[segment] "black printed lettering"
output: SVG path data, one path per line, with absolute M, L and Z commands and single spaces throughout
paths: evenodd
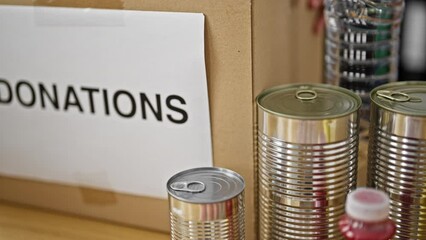
M 32 83 L 26 80 L 20 80 L 17 82 L 9 82 L 8 80 L 0 78 L 0 104 L 11 104 L 14 100 L 20 105 L 24 107 L 33 107 L 37 105 L 42 110 L 51 110 L 67 112 L 71 109 L 76 112 L 91 114 L 99 114 L 103 116 L 111 116 L 127 118 L 132 118 L 138 116 L 143 120 L 163 122 L 163 120 L 178 124 L 185 124 L 189 119 L 189 115 L 185 106 L 187 104 L 184 98 L 175 94 L 163 96 L 158 93 L 149 93 L 141 92 L 135 93 L 122 89 L 116 91 L 105 88 L 69 85 L 47 84 L 40 82 L 36 83 Z M 88 101 L 81 101 L 82 94 L 86 94 Z M 100 113 L 103 108 L 104 114 Z
M 75 91 L 73 87 L 72 86 L 68 86 L 65 99 L 64 110 L 67 111 L 70 106 L 72 106 L 77 107 L 80 112 L 83 112 L 83 108 L 82 107 Z
M 46 108 L 45 99 L 46 96 L 47 98 L 52 105 L 52 107 L 56 110 L 60 109 L 59 108 L 59 105 L 57 93 L 57 88 L 55 84 L 52 84 L 52 94 L 49 94 L 47 90 L 42 83 L 39 83 L 39 87 L 40 99 L 42 108 Z
M 180 102 L 180 104 L 184 105 L 186 104 L 185 100 L 181 97 L 177 95 L 171 95 L 167 97 L 166 102 L 167 107 L 171 110 L 181 114 L 182 115 L 181 119 L 175 119 L 171 114 L 167 114 L 167 117 L 171 122 L 179 124 L 182 124 L 188 121 L 188 115 L 186 111 L 180 108 L 173 105 L 172 106 L 172 101 L 175 100 Z
M 128 92 L 123 90 L 116 91 L 113 97 L 113 101 L 114 107 L 117 113 L 121 116 L 126 118 L 130 118 L 134 116 L 136 112 L 136 104 L 135 100 L 132 95 Z M 131 104 L 130 111 L 127 113 L 125 113 L 121 110 L 119 108 L 118 100 L 120 96 L 127 96 L 127 97 L 130 101 L 130 106 Z
M 12 102 L 13 96 L 12 89 L 9 83 L 4 79 L 0 79 L 0 104 L 10 104 Z M 3 95 L 4 91 L 3 93 L 2 89 L 6 89 L 7 94 Z M 5 88 L 1 87 L 1 85 L 5 86 Z
M 156 94 L 156 106 L 157 104 L 156 110 L 153 105 L 149 100 L 145 93 L 140 93 L 141 106 L 142 110 L 142 117 L 143 119 L 147 119 L 146 107 L 146 103 L 148 105 L 151 111 L 154 115 L 158 121 L 162 121 L 162 115 L 161 102 L 161 98 L 160 94 Z
M 35 92 L 32 86 L 29 82 L 21 80 L 16 85 L 16 95 L 18 100 L 23 106 L 27 107 L 31 107 L 35 104 L 36 100 L 36 97 Z M 22 93 L 22 89 L 26 89 L 25 88 L 29 90 L 30 96 L 30 97 L 26 102 L 23 98 Z
M 81 90 L 83 91 L 87 91 L 88 95 L 89 102 L 90 106 L 90 111 L 93 115 L 95 112 L 95 110 L 93 98 L 93 93 L 96 92 L 96 93 L 100 91 L 99 90 L 98 88 L 94 88 L 82 87 Z
M 108 96 L 107 89 L 103 89 L 103 97 L 104 103 L 105 113 L 108 117 L 110 115 L 109 108 Z

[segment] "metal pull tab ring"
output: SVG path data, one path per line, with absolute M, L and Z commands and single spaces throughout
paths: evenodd
M 189 182 L 176 182 L 171 184 L 170 187 L 172 189 L 176 191 L 179 191 L 193 193 L 199 193 L 205 191 L 206 187 L 205 184 L 199 181 L 191 181 Z
M 296 92 L 296 98 L 300 100 L 307 101 L 312 100 L 317 98 L 317 93 L 313 90 L 304 89 Z
M 384 90 L 379 90 L 381 91 L 377 91 L 377 95 L 386 99 L 397 102 L 422 102 L 422 100 L 420 98 L 412 97 L 405 93 L 401 92 L 396 92 Z

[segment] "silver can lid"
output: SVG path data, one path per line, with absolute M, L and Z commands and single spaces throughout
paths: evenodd
M 360 97 L 352 91 L 340 87 L 324 84 L 296 84 L 292 85 L 284 85 L 268 89 L 262 92 L 256 99 L 258 106 L 267 112 L 276 115 L 289 118 L 312 120 L 317 120 L 342 117 L 358 111 L 362 103 Z
M 397 82 L 385 84 L 378 87 L 372 90 L 370 97 L 373 102 L 380 107 L 393 112 L 400 113 L 405 115 L 416 116 L 426 116 L 426 82 L 414 81 L 408 81 L 406 82 Z
M 234 198 L 243 192 L 245 185 L 243 178 L 235 172 L 227 169 L 211 167 L 204 168 L 196 168 L 183 171 L 171 177 L 167 183 L 167 189 L 170 196 L 182 201 L 192 203 L 211 203 L 222 202 Z

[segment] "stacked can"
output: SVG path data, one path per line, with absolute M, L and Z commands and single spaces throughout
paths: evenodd
M 373 90 L 371 94 L 371 107 L 368 179 L 369 186 L 377 188 L 389 193 L 391 206 L 390 217 L 397 223 L 397 231 L 395 239 L 426 239 L 426 82 L 401 82 L 383 85 Z
M 226 240 L 245 240 L 244 209 L 244 180 L 240 175 L 230 170 L 219 168 L 196 168 L 181 172 L 175 175 L 168 181 L 167 186 L 169 197 L 170 218 L 171 230 L 171 240 L 177 240 L 197 239 Z
M 341 86 L 354 91 L 360 95 L 364 103 L 362 111 L 368 119 L 369 98 L 369 94 L 372 89 L 380 85 L 397 80 L 399 48 L 400 30 L 400 26 L 403 15 L 404 5 L 404 0 L 325 0 L 326 38 L 326 43 L 325 60 L 326 64 L 325 73 L 328 83 Z
M 321 84 L 301 84 L 281 86 L 266 90 L 257 97 L 258 115 L 258 158 L 259 200 L 259 231 L 260 239 L 298 239 L 302 240 L 317 239 L 342 239 L 338 227 L 338 221 L 345 211 L 344 207 L 347 193 L 356 187 L 358 141 L 359 109 L 361 105 L 361 99 L 354 92 L 339 87 Z

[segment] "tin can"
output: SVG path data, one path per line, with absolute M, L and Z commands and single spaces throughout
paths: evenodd
M 167 186 L 169 201 L 171 232 L 171 240 L 177 240 L 198 239 L 245 240 L 244 208 L 244 190 L 245 184 L 243 178 L 238 174 L 230 170 L 219 168 L 210 168 L 197 168 L 184 171 L 177 174 L 169 179 Z
M 390 217 L 397 223 L 397 231 L 395 239 L 426 239 L 426 82 L 399 82 L 382 85 L 371 92 L 371 107 L 368 173 L 368 185 L 387 192 L 390 197 Z
M 351 91 L 340 87 L 322 84 L 300 84 L 280 86 L 266 90 L 257 97 L 258 115 L 258 149 L 259 227 L 259 239 L 298 239 L 302 240 L 317 239 L 342 239 L 338 226 L 339 219 L 344 213 L 344 207 L 347 194 L 356 187 L 359 121 L 360 97 Z

